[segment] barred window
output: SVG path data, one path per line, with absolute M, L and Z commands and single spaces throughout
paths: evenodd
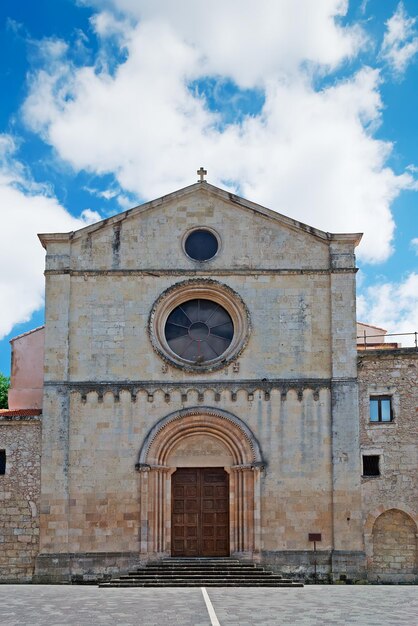
M 380 455 L 363 455 L 363 476 L 380 476 Z
M 3 449 L 1 449 L 0 452 L 0 475 L 4 475 L 6 472 L 6 451 Z

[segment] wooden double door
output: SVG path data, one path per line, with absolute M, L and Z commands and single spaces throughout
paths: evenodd
M 187 557 L 202 556 L 229 556 L 229 475 L 223 468 L 179 468 L 172 476 L 172 556 L 183 556 Z

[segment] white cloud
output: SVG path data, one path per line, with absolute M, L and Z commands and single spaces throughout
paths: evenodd
M 16 323 L 29 320 L 33 312 L 43 306 L 44 279 L 43 275 L 44 263 L 44 251 L 37 237 L 37 232 L 65 232 L 82 227 L 101 217 L 96 213 L 86 209 L 80 219 L 73 218 L 53 197 L 47 195 L 48 191 L 45 187 L 34 182 L 23 166 L 13 157 L 16 147 L 13 138 L 8 135 L 0 135 L 0 204 L 2 208 L 2 227 L 0 233 L 0 265 L 2 269 L 0 280 L 0 289 L 3 304 L 0 308 L 0 339 L 8 334 Z
M 103 38 L 110 37 L 117 37 L 120 41 L 124 42 L 128 34 L 130 33 L 132 24 L 129 20 L 117 18 L 109 11 L 103 11 L 92 16 L 91 22 L 97 35 Z
M 367 7 L 369 3 L 369 0 L 362 0 L 359 9 L 360 13 L 363 15 L 366 13 Z
M 365 261 L 379 262 L 391 255 L 394 224 L 389 206 L 402 189 L 414 187 L 412 173 L 397 175 L 386 165 L 392 145 L 374 138 L 373 132 L 381 120 L 380 73 L 367 67 L 336 84 L 318 91 L 313 87 L 312 66 L 319 72 L 328 71 L 356 53 L 364 39 L 359 30 L 338 26 L 337 17 L 344 15 L 348 4 L 340 0 L 322 0 L 314 3 L 306 0 L 263 1 L 257 7 L 249 0 L 241 1 L 238 21 L 232 3 L 216 2 L 209 8 L 201 2 L 185 2 L 116 0 L 112 4 L 134 15 L 140 21 L 135 26 L 124 20 L 123 39 L 127 57 L 112 73 L 106 71 L 101 48 L 97 66 L 76 68 L 65 59 L 35 74 L 24 109 L 26 123 L 54 147 L 59 155 L 77 170 L 83 169 L 99 174 L 113 173 L 124 192 L 150 199 L 194 182 L 196 168 L 202 164 L 209 170 L 208 181 L 225 187 L 225 182 L 244 196 L 326 231 L 365 231 L 358 255 Z M 231 77 L 240 85 L 250 87 L 262 86 L 266 101 L 261 112 L 238 123 L 221 126 L 221 116 L 208 109 L 205 99 L 188 88 L 191 80 L 209 75 Z M 102 37 L 121 33 L 117 20 L 106 11 L 92 20 Z
M 412 271 L 401 283 L 386 282 L 374 285 L 364 290 L 357 300 L 357 318 L 361 321 L 387 329 L 388 333 L 413 333 L 418 331 L 418 273 Z M 414 335 L 394 337 L 392 340 L 400 343 L 404 346 L 413 345 L 414 341 Z
M 416 27 L 417 18 L 409 17 L 402 2 L 400 2 L 394 14 L 386 23 L 386 30 L 383 41 L 381 51 L 381 56 L 396 73 L 402 75 L 406 70 L 408 65 L 412 60 L 418 51 L 418 35 Z
M 95 223 L 101 220 L 102 218 L 100 214 L 96 211 L 90 210 L 92 209 L 87 208 L 82 211 L 79 218 L 83 224 L 77 227 L 79 228 Z
M 104 199 L 106 200 L 110 200 L 118 196 L 119 192 L 119 190 L 115 189 L 106 189 L 102 190 L 102 189 L 88 187 L 84 187 L 84 190 L 91 194 Z
M 151 25 L 156 35 L 157 49 L 165 29 L 175 34 L 177 39 L 198 52 L 200 74 L 228 76 L 244 88 L 262 84 L 278 75 L 296 71 L 302 62 L 335 69 L 343 60 L 354 56 L 365 41 L 365 35 L 358 26 L 341 28 L 338 20 L 347 13 L 349 0 L 260 0 L 255 4 L 253 0 L 242 0 L 238 3 L 224 0 L 211 0 L 210 4 L 202 0 L 183 0 L 176 2 L 169 0 L 114 0 L 84 0 L 85 4 L 92 5 L 103 11 L 104 16 L 95 21 L 102 35 L 109 28 L 117 31 L 117 27 L 103 7 L 113 8 L 118 14 L 126 14 L 143 24 Z
M 417 255 L 418 255 L 418 238 L 413 238 L 411 241 L 411 246 L 414 250 Z

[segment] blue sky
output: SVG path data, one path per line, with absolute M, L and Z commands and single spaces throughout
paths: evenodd
M 208 181 L 314 226 L 332 232 L 365 232 L 358 253 L 358 318 L 385 328 L 392 332 L 418 331 L 417 109 L 418 13 L 416 2 L 320 0 L 241 0 L 238 12 L 234 1 L 168 0 L 21 0 L 3 0 L 0 6 L 0 199 L 2 214 L 0 283 L 4 300 L 0 312 L 0 372 L 9 373 L 10 361 L 9 339 L 43 323 L 43 251 L 35 235 L 39 232 L 69 231 L 194 182 L 199 165 L 208 168 Z

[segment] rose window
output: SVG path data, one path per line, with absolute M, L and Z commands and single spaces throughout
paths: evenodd
M 207 362 L 216 359 L 222 355 L 230 345 L 234 334 L 234 327 L 232 319 L 228 312 L 219 304 L 207 299 L 193 299 L 184 302 L 173 309 L 166 320 L 165 329 L 165 337 L 168 345 L 173 352 L 183 360 L 198 364 Z

